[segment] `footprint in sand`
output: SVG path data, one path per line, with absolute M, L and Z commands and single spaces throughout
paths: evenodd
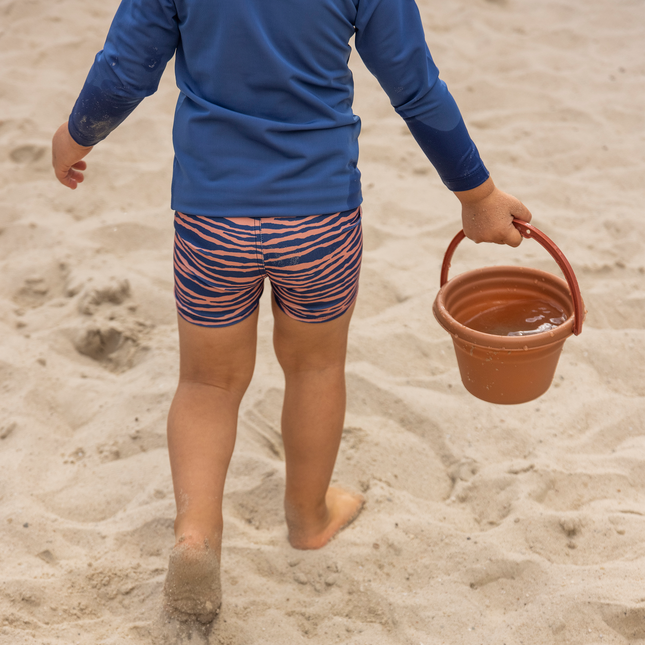
M 597 605 L 598 612 L 603 621 L 612 629 L 630 642 L 636 642 L 645 639 L 645 607 L 636 607 L 620 604 L 601 603 Z
M 140 341 L 149 328 L 148 324 L 132 316 L 133 304 L 125 312 L 121 306 L 131 297 L 130 282 L 126 279 L 113 276 L 105 277 L 98 275 L 80 276 L 71 276 L 66 285 L 65 293 L 69 298 L 78 297 L 78 311 L 84 316 L 90 317 L 89 321 L 80 323 L 72 332 L 72 341 L 75 348 L 79 353 L 96 361 L 111 371 L 120 372 L 131 368 L 137 363 L 145 349 Z
M 12 161 L 19 164 L 29 164 L 37 161 L 45 154 L 46 150 L 45 146 L 40 146 L 28 144 L 16 148 L 11 151 L 9 155 Z
M 118 305 L 122 304 L 130 295 L 131 291 L 128 279 L 120 279 L 113 276 L 101 281 L 90 280 L 81 290 L 78 305 L 79 311 L 86 315 L 93 315 L 102 304 L 107 303 Z
M 64 294 L 65 269 L 64 265 L 59 265 L 53 266 L 49 266 L 41 266 L 38 273 L 27 274 L 22 280 L 21 286 L 13 293 L 12 299 L 19 307 L 30 308 L 36 308 L 45 304 L 49 301 Z
M 78 329 L 74 335 L 73 342 L 75 349 L 81 354 L 89 357 L 111 371 L 118 372 L 124 371 L 134 366 L 145 350 L 140 341 L 141 334 L 146 328 L 145 324 L 138 321 L 133 322 L 127 321 L 122 322 L 107 320 L 105 321 L 95 321 Z
M 17 423 L 14 421 L 7 421 L 7 422 L 0 424 L 0 440 L 5 440 L 13 433 L 17 426 Z
M 258 530 L 269 530 L 274 529 L 284 524 L 283 498 L 284 494 L 284 478 L 276 471 L 265 473 L 258 485 L 250 489 L 238 490 L 225 495 L 226 503 L 232 505 L 232 512 L 249 525 Z

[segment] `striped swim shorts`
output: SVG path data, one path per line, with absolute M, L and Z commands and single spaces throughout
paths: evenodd
M 213 218 L 175 213 L 174 257 L 175 294 L 178 312 L 187 321 L 197 325 L 215 327 L 230 326 L 243 320 L 255 310 L 263 291 L 265 277 L 269 277 L 275 302 L 283 312 L 292 318 L 305 322 L 325 322 L 338 317 L 347 311 L 356 299 L 362 252 L 361 208 L 333 214 L 295 217 L 239 218 Z

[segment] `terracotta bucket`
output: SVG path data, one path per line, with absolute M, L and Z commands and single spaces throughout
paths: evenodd
M 555 244 L 535 227 L 520 220 L 514 220 L 514 224 L 524 238 L 537 240 L 552 256 L 564 273 L 567 282 L 552 274 L 532 268 L 503 266 L 482 268 L 462 274 L 448 280 L 448 273 L 452 256 L 457 246 L 465 237 L 463 231 L 457 234 L 446 251 L 441 272 L 441 288 L 434 302 L 433 311 L 438 322 L 452 337 L 463 384 L 470 393 L 484 401 L 500 404 L 518 404 L 536 399 L 550 388 L 564 342 L 571 334 L 580 335 L 585 311 L 577 280 L 569 262 Z M 463 324 L 478 314 L 506 303 L 522 302 L 540 300 L 550 303 L 566 314 L 566 321 L 550 330 L 521 336 L 503 336 L 475 330 Z

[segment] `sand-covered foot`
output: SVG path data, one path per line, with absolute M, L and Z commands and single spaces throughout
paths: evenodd
M 365 502 L 363 495 L 349 492 L 339 488 L 330 487 L 326 495 L 327 513 L 325 519 L 319 522 L 297 518 L 292 511 L 287 519 L 289 535 L 289 541 L 292 547 L 305 550 L 322 548 L 342 529 L 348 525 L 358 516 L 362 509 Z
M 185 540 L 177 543 L 171 552 L 168 571 L 164 586 L 164 609 L 168 615 L 181 621 L 196 620 L 202 623 L 209 623 L 217 616 L 221 603 L 220 565 L 216 552 L 209 547 L 207 539 L 202 544 Z

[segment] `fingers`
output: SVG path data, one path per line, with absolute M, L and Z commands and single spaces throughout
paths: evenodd
M 511 224 L 512 229 L 508 234 L 502 243 L 508 245 L 512 247 L 518 247 L 521 243 L 523 238 L 517 229 Z
M 84 181 L 84 177 L 83 173 L 74 170 L 70 170 L 67 178 L 70 186 L 74 190 L 78 185 Z
M 52 142 L 52 163 L 56 177 L 61 184 L 73 190 L 84 181 L 84 176 L 83 172 L 87 167 L 86 162 L 82 160 L 93 148 L 81 146 L 74 141 L 69 134 L 67 123 L 63 123 L 54 135 Z
M 512 223 L 514 218 L 527 222 L 531 220 L 531 213 L 521 201 L 512 196 L 495 189 L 490 195 L 476 203 L 466 203 L 462 205 L 462 213 L 463 229 L 467 237 L 477 243 L 485 242 L 508 245 L 512 247 L 518 247 L 522 241 L 522 236 Z
M 87 164 L 84 162 L 79 162 L 67 170 L 67 172 L 56 170 L 55 174 L 59 182 L 73 190 L 77 188 L 78 184 L 84 182 L 84 174 L 80 171 L 86 169 Z
M 86 162 L 80 161 L 71 166 L 54 165 L 54 169 L 56 177 L 60 183 L 72 189 L 76 189 L 78 184 L 84 182 L 84 175 L 82 171 L 86 170 L 87 166 Z
M 75 189 L 80 182 L 81 184 L 84 180 L 84 175 L 83 171 L 87 168 L 87 162 L 81 161 L 74 164 L 68 173 L 68 178 L 73 184 L 73 189 Z
M 513 225 L 511 219 L 507 219 L 505 224 L 501 225 L 496 229 L 491 231 L 477 239 L 475 243 L 486 242 L 502 245 L 508 245 L 512 247 L 518 247 L 521 243 L 523 238 L 518 230 Z
M 510 210 L 510 215 L 514 218 L 528 223 L 532 220 L 532 215 L 527 207 L 522 202 L 515 198 L 512 198 L 515 203 Z M 522 243 L 523 238 L 518 229 L 514 227 L 511 220 L 510 225 L 513 230 L 509 232 L 508 237 L 505 243 L 512 247 L 517 247 Z

